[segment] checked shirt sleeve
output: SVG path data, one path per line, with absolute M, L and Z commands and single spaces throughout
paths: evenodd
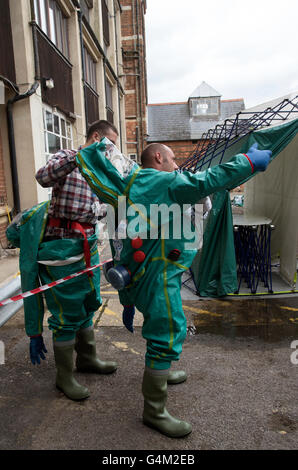
M 51 157 L 45 166 L 41 167 L 36 174 L 36 179 L 42 187 L 51 187 L 55 185 L 58 181 L 63 179 L 76 168 L 75 157 L 78 151 L 72 150 L 61 150 Z

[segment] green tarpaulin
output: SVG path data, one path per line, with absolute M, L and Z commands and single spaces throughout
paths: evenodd
M 229 293 L 234 293 L 237 289 L 237 269 L 234 245 L 233 221 L 229 191 L 212 194 L 213 207 L 208 219 L 204 232 L 202 249 L 198 253 L 192 265 L 192 270 L 196 287 L 200 296 L 215 297 L 223 296 Z M 259 178 L 266 180 L 261 185 L 261 191 L 265 190 L 268 186 L 272 187 L 272 181 L 284 179 L 284 172 L 288 175 L 289 182 L 285 186 L 294 186 L 293 202 L 297 196 L 298 190 L 297 186 L 298 174 L 292 163 L 288 168 L 286 162 L 279 162 L 283 169 L 282 175 L 278 169 L 274 179 L 272 172 L 277 166 L 273 161 L 278 155 L 283 160 L 283 155 L 291 142 L 295 143 L 296 151 L 296 161 L 298 161 L 297 148 L 297 138 L 295 139 L 298 129 L 298 118 L 277 126 L 263 129 L 252 133 L 239 140 L 226 151 L 223 157 L 223 163 L 229 160 L 231 156 L 239 152 L 246 153 L 252 144 L 258 143 L 260 149 L 270 149 L 272 153 L 272 159 L 266 172 L 253 176 L 254 189 Z M 251 194 L 248 198 L 250 202 L 249 207 L 251 211 L 262 212 L 262 199 L 260 195 L 258 203 L 252 201 Z M 296 263 L 297 234 L 291 238 L 295 253 L 293 263 Z M 274 219 L 269 210 L 261 214 Z M 218 165 L 219 161 L 216 157 L 210 166 Z M 204 165 L 200 170 L 205 170 Z M 272 191 L 276 185 L 274 182 Z M 284 210 L 280 206 L 280 211 Z

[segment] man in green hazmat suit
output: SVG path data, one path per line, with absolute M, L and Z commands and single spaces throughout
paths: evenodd
M 91 190 L 76 166 L 75 161 L 76 150 L 60 150 L 36 173 L 36 178 L 43 187 L 52 187 L 52 196 L 50 201 L 42 203 L 24 212 L 17 224 L 12 224 L 7 231 L 7 238 L 20 248 L 20 261 L 22 291 L 31 290 L 39 286 L 39 279 L 43 285 L 77 272 L 87 267 L 99 264 L 99 257 L 97 247 L 97 222 L 102 216 L 102 204 Z M 77 370 L 104 374 L 114 372 L 118 365 L 114 362 L 101 360 L 97 357 L 93 321 L 94 312 L 101 306 L 100 285 L 100 268 L 94 270 L 44 291 L 48 309 L 51 314 L 47 322 L 53 334 L 53 345 L 56 368 L 56 385 L 69 399 L 82 400 L 89 396 L 89 390 L 78 383 L 73 374 L 73 352 L 77 351 L 76 364 Z M 24 299 L 25 323 L 26 332 L 30 339 L 30 356 L 33 364 L 40 363 L 40 358 L 45 359 L 46 350 L 42 336 L 43 328 L 44 307 L 41 293 Z M 118 136 L 117 129 L 109 122 L 102 120 L 91 125 L 88 131 L 85 146 L 89 146 L 104 136 L 115 142 Z
M 179 235 L 174 233 L 178 225 L 182 225 L 189 207 L 208 195 L 226 187 L 234 187 L 253 172 L 266 170 L 272 152 L 251 148 L 247 155 L 241 154 L 235 156 L 228 162 L 198 173 L 178 172 L 174 154 L 169 147 L 161 144 L 150 144 L 142 153 L 142 168 L 135 165 L 128 176 L 123 176 L 114 168 L 106 157 L 113 144 L 104 138 L 100 143 L 96 143 L 79 151 L 76 157 L 77 166 L 94 192 L 117 212 L 117 220 L 123 222 L 125 229 L 125 236 L 120 236 L 118 232 L 112 245 L 114 267 L 107 271 L 107 276 L 112 280 L 111 272 L 120 276 L 115 283 L 118 287 L 120 300 L 124 308 L 124 323 L 131 326 L 135 305 L 145 318 L 141 332 L 147 343 L 142 389 L 144 400 L 143 422 L 170 437 L 183 437 L 191 432 L 191 425 L 172 416 L 166 411 L 167 383 L 179 383 L 187 379 L 184 371 L 170 371 L 171 363 L 179 359 L 186 334 L 186 320 L 183 312 L 180 291 L 182 273 L 191 266 L 196 250 L 192 243 L 195 238 L 195 234 L 190 235 L 181 230 Z M 156 212 L 156 208 L 162 205 L 176 209 L 161 215 Z M 153 205 L 155 210 L 151 211 Z

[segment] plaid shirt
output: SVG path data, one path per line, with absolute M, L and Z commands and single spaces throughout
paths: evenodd
M 69 220 L 88 223 L 95 225 L 99 219 L 105 215 L 103 210 L 104 206 L 101 207 L 101 203 L 97 197 L 92 191 L 76 166 L 75 162 L 76 150 L 61 150 L 52 156 L 45 166 L 39 169 L 36 175 L 36 179 L 42 187 L 52 187 L 52 195 L 48 213 L 49 217 L 61 218 L 65 218 Z M 64 228 L 46 226 L 45 237 L 72 238 L 82 238 L 81 232 Z M 94 232 L 93 228 L 89 228 L 85 230 L 87 237 L 90 237 Z

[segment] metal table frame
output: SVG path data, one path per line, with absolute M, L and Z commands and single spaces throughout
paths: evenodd
M 256 293 L 260 282 L 264 282 L 264 287 L 267 288 L 269 293 L 273 293 L 272 286 L 271 255 L 271 233 L 274 228 L 270 219 L 256 217 L 254 221 L 253 217 L 249 219 L 239 217 L 234 219 L 234 233 L 235 251 L 237 264 L 238 280 L 238 289 L 236 293 L 239 293 L 242 281 L 246 283 L 252 294 Z

